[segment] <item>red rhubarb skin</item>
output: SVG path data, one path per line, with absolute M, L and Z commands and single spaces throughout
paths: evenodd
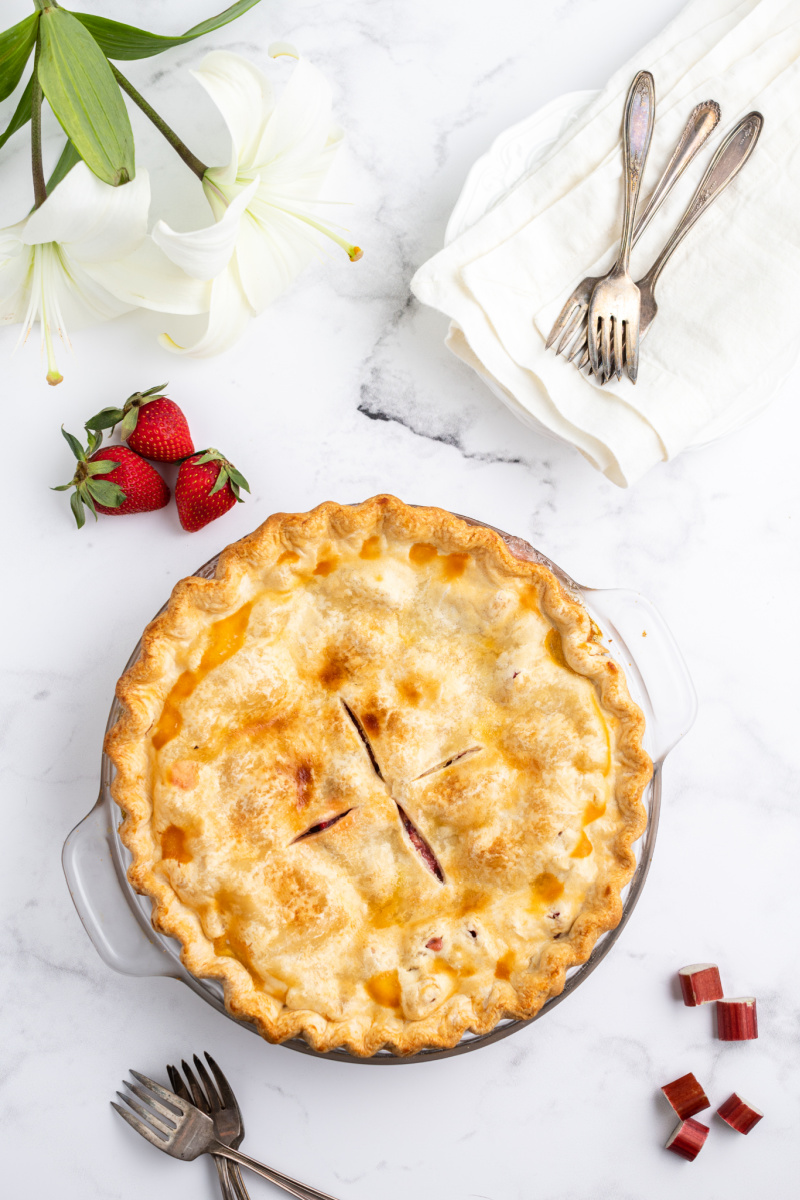
M 756 1002 L 746 1005 L 735 1005 L 731 1003 L 717 1003 L 717 1016 L 718 1036 L 720 1040 L 733 1041 L 753 1040 L 758 1037 Z
M 738 1132 L 746 1135 L 762 1118 L 763 1114 L 757 1113 L 738 1096 L 735 1092 L 718 1108 L 717 1113 L 729 1126 Z
M 697 1006 L 724 998 L 718 967 L 713 966 L 692 975 L 678 974 L 684 1003 L 687 1006 Z
M 684 1120 L 709 1107 L 710 1103 L 701 1085 L 692 1072 L 662 1087 L 662 1091 L 670 1104 L 680 1118 Z
M 665 1148 L 689 1161 L 693 1161 L 702 1149 L 709 1132 L 709 1128 L 691 1118 L 682 1122 L 673 1143 Z

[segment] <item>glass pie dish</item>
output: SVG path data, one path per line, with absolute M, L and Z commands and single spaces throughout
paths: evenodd
M 552 571 L 600 628 L 606 648 L 625 673 L 631 695 L 643 710 L 646 723 L 644 745 L 654 763 L 654 773 L 643 797 L 648 819 L 646 830 L 636 847 L 637 866 L 633 878 L 623 894 L 623 915 L 617 927 L 601 936 L 587 962 L 569 970 L 563 993 L 551 998 L 531 1020 L 504 1019 L 487 1034 L 466 1034 L 454 1048 L 426 1048 L 415 1054 L 402 1056 L 384 1048 L 368 1059 L 337 1048 L 321 1055 L 299 1037 L 281 1043 L 291 1049 L 341 1061 L 382 1064 L 430 1060 L 465 1052 L 507 1036 L 538 1019 L 568 996 L 602 961 L 627 923 L 646 879 L 654 847 L 660 809 L 663 760 L 692 724 L 697 703 L 689 675 L 669 630 L 655 608 L 638 593 L 620 590 L 599 590 L 578 585 L 564 571 L 524 541 L 497 529 L 516 558 L 540 563 Z M 63 864 L 72 898 L 91 941 L 106 964 L 123 974 L 172 977 L 182 982 L 232 1020 L 225 1007 L 222 987 L 218 979 L 194 977 L 181 962 L 181 944 L 152 927 L 150 898 L 137 894 L 126 877 L 130 856 L 117 834 L 121 814 L 109 791 L 115 767 L 104 753 L 101 764 L 100 792 L 96 805 L 68 837 L 63 850 Z M 213 578 L 219 555 L 195 572 L 198 577 Z M 108 729 L 116 723 L 122 708 L 115 698 L 109 714 Z M 141 648 L 137 644 L 127 665 L 136 661 Z M 462 518 L 477 527 L 484 523 Z M 255 1032 L 255 1026 L 237 1021 Z

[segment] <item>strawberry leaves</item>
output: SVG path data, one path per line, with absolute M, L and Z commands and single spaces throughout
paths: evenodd
M 126 494 L 119 485 L 111 481 L 94 477 L 111 473 L 120 465 L 112 459 L 89 459 L 98 449 L 102 441 L 102 432 L 89 431 L 87 447 L 84 449 L 79 440 L 62 426 L 61 432 L 77 461 L 76 471 L 71 481 L 50 490 L 63 491 L 75 488 L 70 498 L 70 506 L 78 528 L 82 528 L 85 523 L 85 507 L 97 518 L 95 502 L 109 508 L 118 508 L 125 502 Z
M 130 395 L 122 408 L 114 407 L 106 407 L 85 423 L 85 428 L 96 432 L 108 429 L 113 429 L 122 421 L 120 433 L 121 439 L 126 440 L 135 429 L 138 422 L 139 409 L 149 401 L 161 396 L 168 385 L 166 383 L 141 392 L 136 392 Z
M 228 484 L 237 502 L 244 503 L 240 493 L 240 489 L 250 492 L 249 484 L 242 474 L 214 448 L 210 448 L 194 460 L 197 466 L 208 462 L 219 462 L 220 466 L 216 481 L 208 495 L 211 496 L 222 490 Z

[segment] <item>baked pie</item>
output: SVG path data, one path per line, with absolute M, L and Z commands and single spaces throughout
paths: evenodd
M 365 1057 L 385 1046 L 400 1054 L 455 1045 L 466 1031 L 487 1032 L 504 1017 L 529 1018 L 563 988 L 567 968 L 586 961 L 599 935 L 620 922 L 620 893 L 636 865 L 632 846 L 647 824 L 641 797 L 652 767 L 642 747 L 643 718 L 586 612 L 545 564 L 517 557 L 498 533 L 435 508 L 412 507 L 384 494 L 354 507 L 327 503 L 306 514 L 278 514 L 222 554 L 214 580 L 192 577 L 177 584 L 167 609 L 145 631 L 140 658 L 118 683 L 124 714 L 108 735 L 107 750 L 116 767 L 113 795 L 126 814 L 120 836 L 133 855 L 130 882 L 153 899 L 154 926 L 182 943 L 185 966 L 197 976 L 222 979 L 228 1008 L 275 1043 L 301 1034 L 317 1051 L 343 1047 Z

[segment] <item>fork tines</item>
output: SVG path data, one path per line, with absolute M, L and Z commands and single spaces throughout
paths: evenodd
M 119 1091 L 115 1094 L 129 1107 L 125 1108 L 113 1101 L 111 1105 L 128 1124 L 155 1146 L 165 1150 L 179 1125 L 181 1117 L 189 1110 L 187 1101 L 138 1072 L 131 1069 L 130 1073 L 140 1086 L 124 1079 L 123 1083 L 142 1103 Z

